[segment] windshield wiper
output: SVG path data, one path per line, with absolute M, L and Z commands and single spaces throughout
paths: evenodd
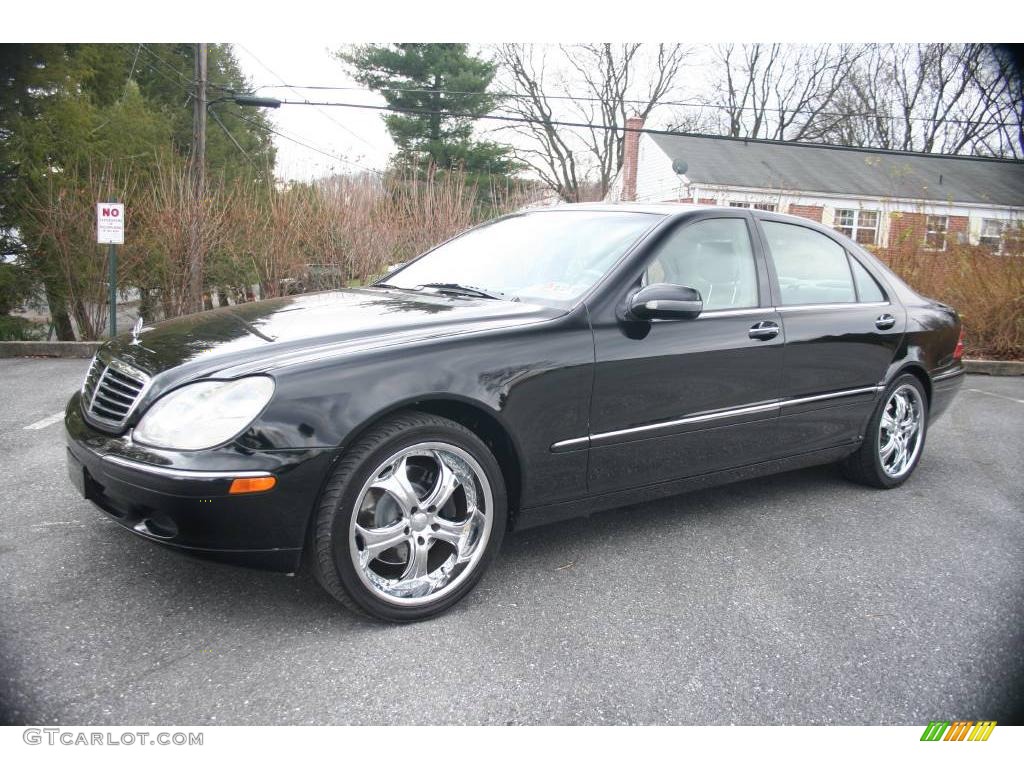
M 450 293 L 477 297 L 498 300 L 504 300 L 507 295 L 501 292 L 485 290 L 477 287 L 447 282 L 433 282 L 423 284 L 416 287 L 417 289 L 426 288 L 433 288 L 442 293 Z

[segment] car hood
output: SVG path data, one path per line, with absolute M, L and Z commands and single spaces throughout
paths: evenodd
M 315 356 L 341 354 L 370 347 L 385 346 L 443 336 L 542 321 L 562 315 L 563 310 L 514 301 L 469 298 L 387 289 L 370 288 L 333 291 L 279 298 L 233 306 L 181 317 L 143 328 L 135 338 L 130 333 L 115 338 L 103 350 L 153 376 L 174 370 L 174 381 L 217 373 L 228 375 L 268 370 Z

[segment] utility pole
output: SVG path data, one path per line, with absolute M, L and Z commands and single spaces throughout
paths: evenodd
M 207 44 L 198 42 L 195 46 L 195 88 L 192 157 L 192 176 L 194 199 L 190 238 L 189 269 L 189 288 L 191 311 L 198 312 L 204 310 L 203 297 L 203 262 L 202 219 L 205 202 L 205 165 L 207 118 Z
M 108 294 L 109 336 L 112 340 L 117 334 L 117 294 L 116 290 L 117 282 L 117 245 L 111 242 L 108 246 Z M 110 203 L 117 203 L 118 199 L 116 195 L 111 197 Z

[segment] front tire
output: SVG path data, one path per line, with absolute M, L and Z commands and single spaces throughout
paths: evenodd
M 903 374 L 895 379 L 886 389 L 871 418 L 863 441 L 859 449 L 841 464 L 846 477 L 863 484 L 884 489 L 898 487 L 910 477 L 920 460 L 924 447 L 927 428 L 928 402 L 920 380 L 912 374 Z
M 346 607 L 387 621 L 405 622 L 425 619 L 449 609 L 474 587 L 500 548 L 507 521 L 507 498 L 502 472 L 492 453 L 479 437 L 456 422 L 431 414 L 411 411 L 400 413 L 372 427 L 349 448 L 331 473 L 316 513 L 312 535 L 313 572 L 319 583 Z

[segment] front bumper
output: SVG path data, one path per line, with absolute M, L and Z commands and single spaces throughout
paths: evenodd
M 177 453 L 150 449 L 132 443 L 130 436 L 115 436 L 97 431 L 83 420 L 77 395 L 69 402 L 65 416 L 68 473 L 78 490 L 116 522 L 140 536 L 188 553 L 237 564 L 289 572 L 297 570 L 310 517 L 336 451 L 329 448 L 254 452 L 232 446 L 206 451 Z M 271 473 L 278 481 L 272 491 L 234 495 L 227 493 L 233 478 L 254 476 Z

